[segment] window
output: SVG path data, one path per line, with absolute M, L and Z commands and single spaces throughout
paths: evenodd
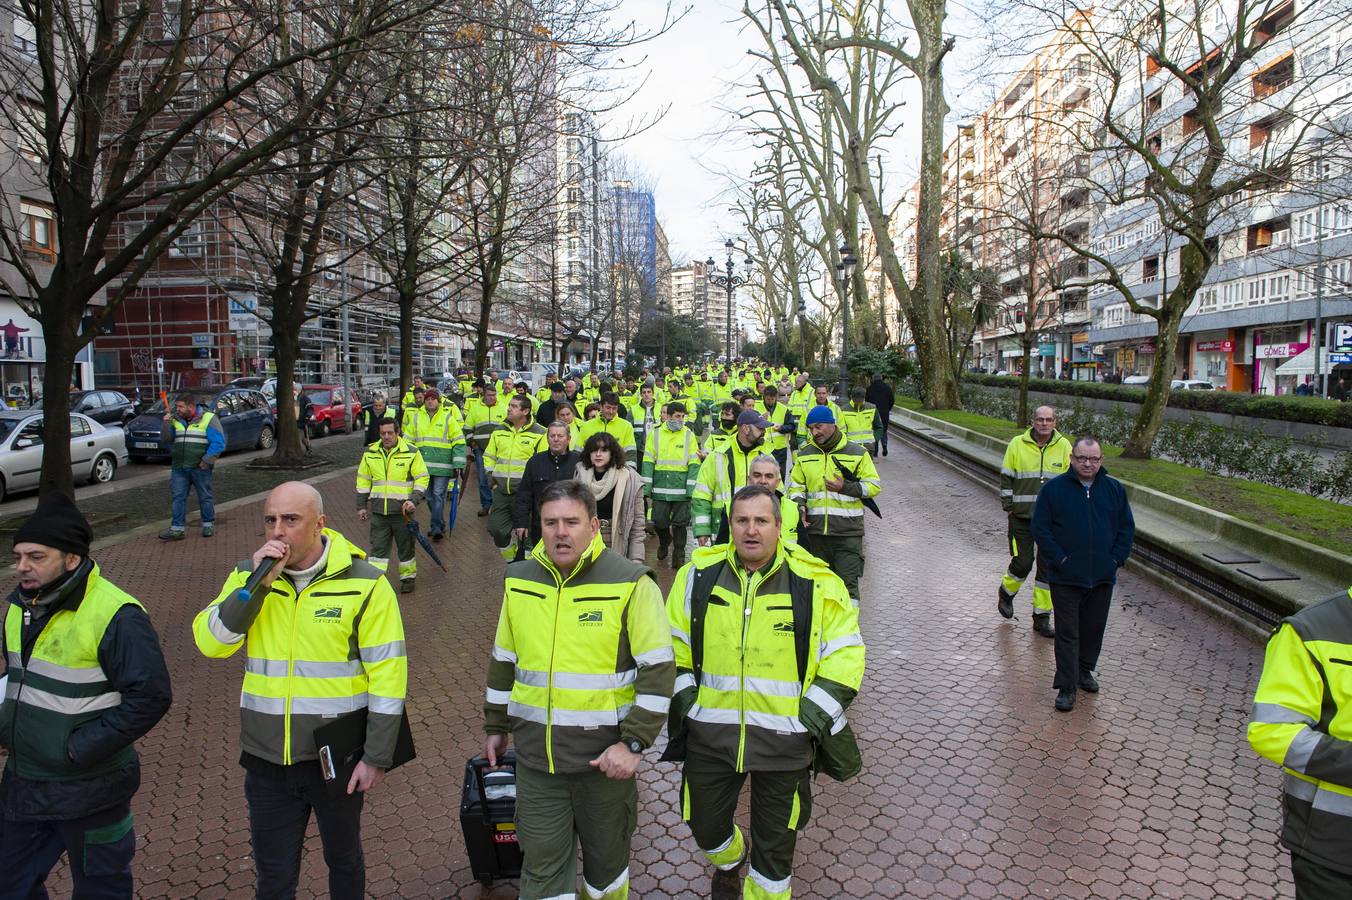
M 1159 72 L 1161 68 L 1158 58 L 1152 54 L 1147 54 L 1145 62 L 1145 74 L 1147 78 L 1152 76 Z
M 1295 73 L 1295 63 L 1293 55 L 1288 54 L 1271 63 L 1252 77 L 1252 87 L 1254 99 L 1263 99 L 1276 93 L 1292 83 Z
M 1147 257 L 1142 260 L 1142 282 L 1152 282 L 1158 280 L 1160 275 L 1160 259 L 1158 255 Z
M 199 89 L 198 80 L 195 73 L 187 73 L 181 79 L 175 91 L 168 104 L 170 109 L 182 112 L 190 112 L 197 108 L 199 101 L 198 93 Z
M 91 430 L 86 420 L 77 416 L 72 415 L 70 418 L 70 432 L 72 437 L 77 437 L 90 434 Z
M 1153 154 L 1159 154 L 1162 149 L 1162 134 L 1158 132 L 1146 138 L 1146 148 Z
M 182 21 L 183 8 L 181 0 L 161 0 L 161 39 L 167 41 L 174 41 L 179 37 Z
M 20 242 L 26 252 L 40 255 L 55 260 L 56 250 L 54 210 L 48 206 L 28 201 L 21 201 Z
M 1255 46 L 1260 46 L 1289 26 L 1295 17 L 1295 7 L 1294 2 L 1288 2 L 1279 6 L 1262 18 L 1255 27 L 1253 33 L 1253 41 Z
M 170 256 L 175 258 L 196 257 L 203 255 L 205 244 L 203 229 L 203 224 L 199 219 L 189 224 L 185 230 L 172 242 L 169 252 Z
M 36 30 L 32 22 L 25 16 L 18 0 L 13 0 L 14 15 L 12 22 L 13 43 L 16 50 L 27 55 L 36 55 Z
M 1249 226 L 1247 241 L 1247 251 L 1252 253 L 1289 244 L 1291 223 L 1290 216 L 1284 216 L 1266 222 Z
M 1256 150 L 1262 148 L 1270 141 L 1278 145 L 1289 135 L 1293 119 L 1289 113 L 1280 113 L 1265 118 L 1250 125 L 1250 150 Z
M 1152 116 L 1162 111 L 1162 105 L 1163 90 L 1154 93 L 1146 98 L 1146 112 L 1147 116 Z

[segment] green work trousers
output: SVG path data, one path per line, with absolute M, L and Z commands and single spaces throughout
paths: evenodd
M 653 498 L 652 503 L 652 521 L 661 545 L 670 545 L 672 549 L 672 562 L 674 567 L 681 565 L 685 559 L 688 529 L 691 515 L 691 504 L 689 500 L 675 501 Z
M 1016 595 L 1030 571 L 1035 571 L 1033 610 L 1034 615 L 1046 615 L 1052 613 L 1052 603 L 1050 585 L 1046 579 L 1042 556 L 1037 550 L 1031 529 L 1031 519 L 1008 514 L 1007 535 L 1011 560 L 1001 584 L 1005 592 L 1012 596 Z
M 502 489 L 495 486 L 492 492 L 492 500 L 487 523 L 489 532 L 495 544 L 499 549 L 507 547 L 511 543 L 513 527 L 512 518 L 512 496 L 508 494 Z
M 689 822 L 695 841 L 714 865 L 727 870 L 739 864 L 741 852 L 728 852 L 746 844 L 733 819 L 742 787 L 749 774 L 751 782 L 750 811 L 750 867 L 743 896 L 788 898 L 797 833 L 805 827 L 811 815 L 810 770 L 737 772 L 731 765 L 714 757 L 691 753 L 684 764 L 681 802 L 683 817 Z
M 412 533 L 407 529 L 405 521 L 400 514 L 388 515 L 372 512 L 370 516 L 370 538 L 371 552 L 367 559 L 370 564 L 383 571 L 388 567 L 391 542 L 396 546 L 399 560 L 398 573 L 401 580 L 411 579 L 416 576 L 415 543 Z
M 864 569 L 863 535 L 848 536 L 820 535 L 806 533 L 800 524 L 800 545 L 826 563 L 830 569 L 844 581 L 850 597 L 857 602 L 860 598 L 859 585 Z
M 520 885 L 520 900 L 527 900 L 574 895 L 577 891 L 576 848 L 581 843 L 586 897 L 622 900 L 628 896 L 630 846 L 636 823 L 637 794 L 636 779 L 614 780 L 597 771 L 553 775 L 517 764 L 516 773 L 517 782 L 516 813 L 517 834 L 525 860 Z

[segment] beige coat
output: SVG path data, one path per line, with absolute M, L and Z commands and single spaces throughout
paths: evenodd
M 620 553 L 635 563 L 644 563 L 646 554 L 645 541 L 645 512 L 642 491 L 642 479 L 637 472 L 627 466 L 621 466 L 614 489 L 611 550 Z

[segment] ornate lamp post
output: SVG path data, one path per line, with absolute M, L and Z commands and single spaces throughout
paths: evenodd
M 848 243 L 843 241 L 839 249 L 841 261 L 836 268 L 841 280 L 843 317 L 842 346 L 839 368 L 838 399 L 843 408 L 848 402 L 849 385 L 848 366 L 850 314 L 849 292 L 857 262 Z
M 742 277 L 734 274 L 733 250 L 734 242 L 728 238 L 725 242 L 726 255 L 725 274 L 716 273 L 716 264 L 712 256 L 706 261 L 709 282 L 717 286 L 724 287 L 726 292 L 726 361 L 731 364 L 733 357 L 733 297 L 735 289 L 748 283 L 750 266 L 752 262 L 749 256 L 745 259 L 746 274 Z

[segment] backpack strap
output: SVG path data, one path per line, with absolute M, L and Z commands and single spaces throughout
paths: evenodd
M 696 568 L 691 576 L 693 580 L 690 589 L 690 628 L 692 667 L 696 683 L 700 681 L 702 672 L 704 622 L 713 588 L 727 563 L 721 559 L 717 564 L 703 568 Z

